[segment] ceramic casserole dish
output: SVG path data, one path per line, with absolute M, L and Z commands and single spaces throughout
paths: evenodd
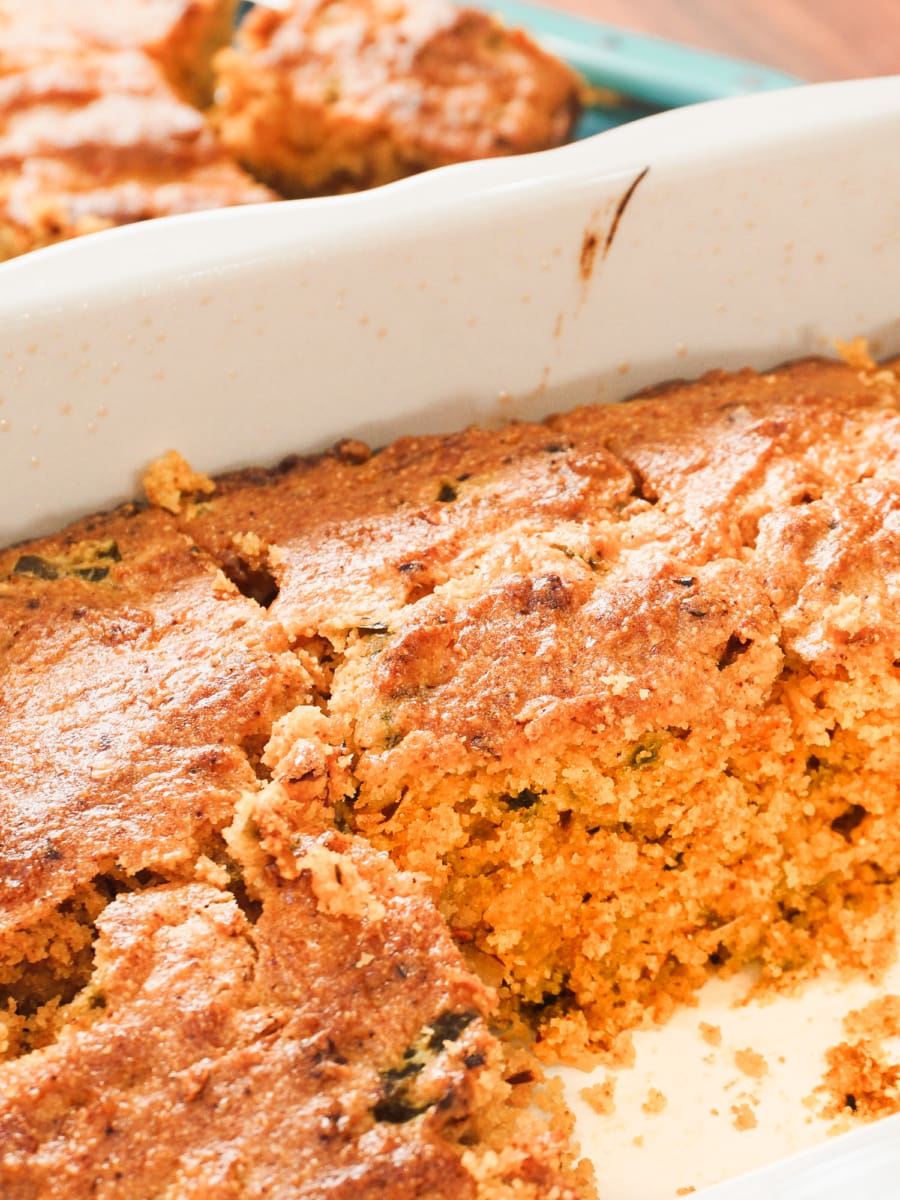
M 395 435 L 541 416 L 581 402 L 612 402 L 653 383 L 718 367 L 769 366 L 801 355 L 833 353 L 834 339 L 865 335 L 878 357 L 900 352 L 900 77 L 771 93 L 667 113 L 544 155 L 450 168 L 362 195 L 202 214 L 118 230 L 40 252 L 0 268 L 0 542 L 6 544 L 137 494 L 142 468 L 175 446 L 200 470 L 214 472 L 321 448 L 346 435 L 382 444 Z M 709 984 L 696 1007 L 661 1029 L 637 1034 L 637 1065 L 620 1076 L 615 1116 L 599 1118 L 578 1097 L 591 1078 L 570 1068 L 561 1071 L 607 1200 L 661 1200 L 688 1186 L 719 1200 L 894 1195 L 900 1175 L 900 1116 L 837 1139 L 801 1102 L 821 1076 L 824 1048 L 840 1039 L 841 1014 L 884 989 L 900 992 L 900 971 L 879 984 L 823 980 L 771 1005 L 734 1008 L 742 982 Z M 757 1129 L 740 1132 L 709 1114 L 735 1075 L 724 1063 L 710 1064 L 696 1032 L 700 1018 L 720 1023 L 727 1039 L 785 1059 L 765 1084 Z M 669 1095 L 668 1111 L 651 1122 L 640 1109 L 651 1083 Z

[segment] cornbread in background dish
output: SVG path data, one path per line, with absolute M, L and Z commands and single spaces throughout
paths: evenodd
M 268 576 L 267 610 L 307 659 L 323 721 L 317 736 L 348 757 L 327 788 L 336 819 L 430 880 L 443 913 L 476 968 L 496 986 L 516 1027 L 533 1029 L 541 1055 L 578 1061 L 586 1051 L 627 1052 L 621 1035 L 689 1000 L 710 972 L 761 963 L 764 980 L 777 985 L 838 964 L 876 972 L 894 951 L 891 896 L 900 870 L 897 722 L 900 717 L 900 627 L 895 563 L 900 553 L 900 383 L 892 370 L 808 360 L 768 374 L 716 374 L 620 405 L 581 409 L 541 424 L 399 441 L 373 456 L 359 443 L 273 473 L 239 472 L 184 506 L 180 526 L 247 591 Z
M 84 49 L 67 52 L 23 49 L 15 53 L 0 43 L 0 260 L 85 233 L 154 217 L 274 199 L 272 192 L 255 182 L 232 161 L 197 110 L 177 97 L 154 60 L 139 52 Z
M 242 23 L 235 47 L 218 55 L 215 122 L 227 147 L 248 170 L 284 195 L 297 197 L 368 188 L 430 168 L 462 161 L 541 150 L 561 144 L 569 137 L 579 110 L 579 80 L 568 67 L 539 48 L 524 32 L 508 30 L 489 14 L 439 0 L 305 0 L 282 12 L 257 7 Z
M 203 107 L 210 101 L 212 80 L 211 62 L 214 53 L 230 41 L 237 4 L 234 0 L 23 0 L 0 0 L 0 47 L 78 52 L 88 49 L 140 49 L 158 61 L 170 83 L 184 99 Z

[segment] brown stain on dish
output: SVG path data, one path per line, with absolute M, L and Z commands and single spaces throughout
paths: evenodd
M 603 253 L 605 259 L 611 248 L 623 216 L 639 185 L 648 174 L 650 169 L 648 165 L 634 179 L 619 201 L 604 243 Z
M 598 244 L 598 238 L 595 232 L 589 229 L 584 233 L 579 259 L 579 272 L 583 281 L 588 282 L 592 275 Z
M 579 256 L 579 274 L 583 284 L 587 284 L 591 279 L 601 245 L 600 236 L 594 226 L 598 214 L 595 212 L 583 236 Z M 606 259 L 612 246 L 623 216 L 639 185 L 649 172 L 649 166 L 643 169 L 633 180 L 618 201 L 608 230 L 602 242 L 601 259 Z

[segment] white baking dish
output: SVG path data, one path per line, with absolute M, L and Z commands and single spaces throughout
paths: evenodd
M 394 434 L 540 414 L 584 400 L 613 400 L 646 384 L 714 366 L 768 365 L 796 355 L 827 352 L 834 338 L 867 334 L 880 354 L 900 351 L 900 78 L 802 89 L 672 112 L 544 156 L 452 168 L 365 195 L 179 218 L 85 239 L 0 267 L 0 541 L 9 542 L 136 493 L 139 471 L 151 458 L 175 445 L 204 471 L 269 460 L 352 434 L 382 442 Z M 875 994 L 862 980 L 844 988 L 827 981 L 768 1007 L 729 1008 L 734 988 L 715 983 L 666 1029 L 639 1034 L 637 1067 L 618 1078 L 616 1116 L 598 1119 L 581 1103 L 581 1132 L 598 1162 L 606 1200 L 654 1200 L 737 1173 L 825 1139 L 825 1126 L 799 1104 L 821 1074 L 823 1048 L 840 1039 L 840 1014 Z M 892 1119 L 710 1192 L 710 1198 L 890 1196 L 900 1194 L 900 1122 Z M 757 1129 L 738 1134 L 725 1112 L 742 1087 L 730 1053 L 747 1044 L 766 1053 L 773 1070 L 758 1086 Z M 717 1059 L 696 1035 L 700 1018 L 722 1024 L 725 1041 Z M 653 1081 L 669 1098 L 665 1113 L 647 1118 L 639 1105 Z M 592 1080 L 564 1071 L 572 1095 Z

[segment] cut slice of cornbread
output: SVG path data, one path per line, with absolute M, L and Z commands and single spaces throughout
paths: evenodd
M 225 49 L 216 60 L 217 81 L 215 118 L 225 144 L 249 170 L 284 194 L 298 196 L 370 187 L 433 167 L 461 161 L 544 149 L 566 141 L 578 111 L 578 81 L 570 69 L 538 48 L 525 33 L 505 29 L 498 20 L 481 11 L 458 7 L 449 0 L 301 0 L 282 13 L 258 7 L 242 24 L 236 49 Z
M 900 385 L 894 372 L 809 361 L 767 374 L 714 375 L 617 406 L 593 408 L 492 434 L 402 440 L 373 457 L 355 443 L 321 459 L 224 479 L 215 495 L 184 506 L 180 525 L 231 572 L 268 571 L 274 616 L 309 653 L 326 735 L 348 754 L 346 774 L 330 782 L 336 817 L 430 878 L 449 923 L 482 971 L 501 983 L 508 1009 L 532 1021 L 547 1056 L 613 1045 L 620 1032 L 687 999 L 715 964 L 730 970 L 757 960 L 770 980 L 837 964 L 876 968 L 890 950 L 893 914 L 886 900 L 900 872 L 900 751 L 892 732 L 900 716 Z
M 142 53 L 83 50 L 61 53 L 29 50 L 15 56 L 0 43 L 0 257 L 7 257 L 85 233 L 152 217 L 273 199 L 269 190 L 257 184 L 229 159 L 199 112 L 176 97 L 154 62 Z
M 158 880 L 193 878 L 200 859 L 229 867 L 222 830 L 232 822 L 238 800 L 260 787 L 256 766 L 274 721 L 309 694 L 309 678 L 278 627 L 236 590 L 160 511 L 121 512 L 75 525 L 58 536 L 0 552 L 0 1033 L 5 1027 L 8 1053 L 40 1041 L 57 1005 L 69 1001 L 85 980 L 93 919 L 114 894 Z
M 514 1104 L 503 1052 L 484 1024 L 494 998 L 465 967 L 435 909 L 413 883 L 367 846 L 333 833 L 295 838 L 285 877 L 269 865 L 254 876 L 244 912 L 229 892 L 208 884 L 165 885 L 118 897 L 99 915 L 95 966 L 76 1011 L 52 1045 L 0 1068 L 0 1192 L 10 1200 L 74 1200 L 97 1196 L 142 1200 L 152 1197 L 282 1198 L 308 1196 L 475 1200 L 576 1200 L 585 1194 L 563 1174 L 561 1139 Z
M 96 50 L 141 50 L 159 62 L 167 78 L 185 100 L 204 106 L 211 99 L 212 75 L 212 55 L 230 40 L 236 7 L 236 0 L 101 0 L 26 0 L 0 0 L 0 53 L 37 50 L 76 54 Z

